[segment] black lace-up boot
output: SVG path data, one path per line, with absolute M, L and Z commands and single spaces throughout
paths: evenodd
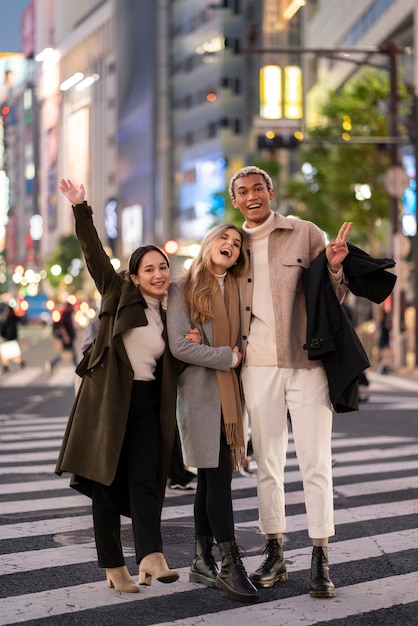
M 311 565 L 311 573 L 310 596 L 314 598 L 330 598 L 336 596 L 335 586 L 330 579 L 329 575 L 328 550 L 326 547 L 313 546 Z
M 195 555 L 191 567 L 189 575 L 189 581 L 203 584 L 209 587 L 215 587 L 215 583 L 218 572 L 218 569 L 212 552 L 213 538 L 204 536 L 196 536 L 195 541 Z
M 248 577 L 244 566 L 242 562 L 240 553 L 237 544 L 233 542 L 218 543 L 222 561 L 221 572 L 217 575 L 216 582 L 216 587 L 225 590 L 228 597 L 233 600 L 240 602 L 259 602 L 259 593 Z
M 277 582 L 285 582 L 287 579 L 286 567 L 283 555 L 283 550 L 282 546 L 277 539 L 269 539 L 263 551 L 263 553 L 267 556 L 256 571 L 250 574 L 250 579 L 256 587 L 271 587 Z

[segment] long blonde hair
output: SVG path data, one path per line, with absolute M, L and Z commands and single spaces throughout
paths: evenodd
M 211 257 L 212 247 L 214 242 L 219 239 L 230 229 L 234 230 L 241 236 L 241 249 L 236 264 L 227 271 L 237 277 L 243 274 L 249 268 L 248 236 L 241 228 L 233 224 L 225 224 L 216 227 L 208 233 L 202 241 L 199 253 L 186 273 L 182 286 L 182 291 L 183 297 L 189 308 L 192 321 L 196 323 L 200 323 L 213 317 L 213 308 L 212 304 L 214 295 L 218 287 L 218 282 L 216 278 Z

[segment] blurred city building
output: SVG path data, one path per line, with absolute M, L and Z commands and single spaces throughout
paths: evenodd
M 417 227 L 409 217 L 414 210 L 415 184 L 415 148 L 417 128 L 416 96 L 418 88 L 418 4 L 410 0 L 369 0 L 358 4 L 349 0 L 315 0 L 306 3 L 305 20 L 305 40 L 307 49 L 322 51 L 318 54 L 306 52 L 305 59 L 306 123 L 311 125 L 315 124 L 319 104 L 328 90 L 336 90 L 357 72 L 373 67 L 385 69 L 392 80 L 392 99 L 388 106 L 392 135 L 396 138 L 400 122 L 400 114 L 397 110 L 396 80 L 402 81 L 411 92 L 410 144 L 387 146 L 392 149 L 393 163 L 402 167 L 393 169 L 388 178 L 388 192 L 403 203 L 402 212 L 405 218 L 401 223 L 403 234 L 413 236 Z M 397 231 L 398 224 L 393 223 L 393 230 Z
M 145 241 L 193 243 L 200 240 L 217 215 L 221 217 L 225 206 L 222 196 L 231 171 L 250 161 L 257 149 L 257 138 L 265 132 L 260 113 L 259 76 L 261 64 L 277 63 L 277 55 L 252 55 L 251 46 L 291 45 L 292 40 L 300 44 L 300 4 L 289 0 L 217 0 L 157 0 L 153 2 L 130 0 L 75 0 L 71 3 L 48 0 L 38 0 L 29 4 L 22 18 L 22 56 L 4 58 L 2 93 L 2 159 L 0 169 L 3 203 L 0 210 L 4 233 L 0 235 L 0 248 L 7 250 L 6 261 L 9 270 L 18 263 L 39 268 L 62 234 L 72 232 L 72 214 L 56 190 L 62 175 L 86 184 L 99 235 L 124 264 L 131 250 Z M 11 87 L 8 71 L 13 64 L 20 66 Z
M 62 234 L 73 232 L 71 209 L 57 191 L 60 177 L 67 176 L 86 185 L 100 237 L 124 267 L 133 248 L 150 240 L 162 245 L 170 239 L 174 251 L 200 241 L 216 216 L 222 220 L 227 182 L 232 172 L 266 151 L 292 171 L 292 149 L 303 132 L 305 109 L 313 117 L 318 96 L 343 84 L 359 66 L 314 53 L 316 49 L 325 47 L 335 49 L 382 45 L 391 42 L 417 50 L 418 9 L 414 0 L 199 0 L 38 0 L 29 3 L 22 17 L 22 55 L 0 56 L 0 278 L 19 264 L 39 272 Z M 397 59 L 411 85 L 418 85 L 417 55 L 399 54 Z M 365 61 L 371 59 L 365 54 L 355 57 Z
M 418 325 L 415 320 L 415 347 L 409 339 L 409 348 L 407 344 L 406 307 L 408 303 L 416 310 L 418 306 L 418 252 L 416 230 L 416 165 L 418 153 L 417 114 L 418 70 L 418 4 L 412 0 L 367 0 L 361 3 L 348 0 L 318 0 L 306 3 L 305 20 L 305 40 L 307 49 L 322 51 L 317 54 L 307 52 L 305 56 L 306 96 L 307 123 L 314 125 L 318 109 L 317 105 L 329 90 L 336 90 L 355 74 L 371 67 L 379 67 L 387 71 L 391 87 L 390 101 L 386 103 L 390 132 L 385 148 L 390 156 L 390 168 L 381 174 L 385 176 L 385 186 L 391 201 L 391 240 L 382 252 L 393 256 L 397 263 L 396 272 L 398 276 L 397 286 L 388 302 L 384 305 L 392 320 L 392 336 L 393 358 L 395 366 L 406 365 L 407 353 L 412 354 L 418 366 Z M 411 96 L 407 138 L 399 142 L 400 115 L 398 92 L 398 80 L 405 84 Z

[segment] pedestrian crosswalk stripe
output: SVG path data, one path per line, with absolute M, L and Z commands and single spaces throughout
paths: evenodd
M 49 387 L 52 386 L 73 387 L 75 383 L 75 379 L 76 375 L 74 365 L 64 363 L 58 365 L 50 376 L 46 375 L 44 368 L 39 366 L 28 366 L 22 369 L 10 373 L 0 378 L 0 386 L 5 387 L 22 387 L 41 383 Z
M 397 478 L 388 479 L 383 482 L 377 480 L 366 483 L 364 482 L 350 484 L 336 487 L 335 491 L 340 495 L 364 495 L 368 493 L 382 493 L 414 488 L 418 488 L 418 476 L 414 475 L 410 476 L 404 476 Z M 68 480 L 62 478 L 56 477 L 50 480 L 41 480 L 0 484 L 0 495 L 4 495 L 17 493 L 21 496 L 26 493 L 33 493 L 38 492 L 44 495 L 49 491 L 68 492 Z M 247 479 L 243 477 L 233 482 L 233 491 L 254 488 L 255 484 L 255 477 Z M 391 466 L 392 475 L 397 469 L 404 473 L 416 469 L 416 461 L 403 462 L 401 460 L 396 467 Z M 380 464 L 377 466 L 370 466 L 370 474 L 382 472 L 387 472 L 387 464 Z M 349 469 L 340 467 L 338 470 L 338 476 L 352 476 Z M 288 496 L 294 498 L 296 493 L 301 495 L 298 501 L 303 502 L 303 494 L 300 492 L 289 492 Z M 243 501 L 247 503 L 245 498 L 240 498 L 238 502 Z M 167 496 L 174 496 L 172 492 L 168 492 Z M 301 478 L 300 474 L 295 472 L 298 478 Z M 296 500 L 289 501 L 289 503 L 295 503 Z
M 269 590 L 263 590 L 261 604 L 250 606 L 230 602 L 220 608 L 214 601 L 213 612 L 158 624 L 158 607 L 163 598 L 180 597 L 183 606 L 193 606 L 193 598 L 201 596 L 203 586 L 188 582 L 189 565 L 178 568 L 182 578 L 170 586 L 153 581 L 152 587 L 141 587 L 141 594 L 122 594 L 106 588 L 105 579 L 89 583 L 90 566 L 98 578 L 103 574 L 97 569 L 90 500 L 69 488 L 69 476 L 58 477 L 53 474 L 59 447 L 67 420 L 66 416 L 51 418 L 27 414 L 10 418 L 2 416 L 0 422 L 0 546 L 8 546 L 0 556 L 0 580 L 19 576 L 20 585 L 0 601 L 0 624 L 15 624 L 37 620 L 57 624 L 66 617 L 81 621 L 89 610 L 107 611 L 108 623 L 134 602 L 140 608 L 143 602 L 155 603 L 154 626 L 207 624 L 236 626 L 248 623 L 261 626 L 287 623 L 297 626 L 346 620 L 354 624 L 356 618 L 373 622 L 374 612 L 418 602 L 418 569 L 413 558 L 407 559 L 403 555 L 416 554 L 418 542 L 416 515 L 418 508 L 418 438 L 403 436 L 354 437 L 336 433 L 333 440 L 335 517 L 338 535 L 330 539 L 329 551 L 331 568 L 344 568 L 352 573 L 350 585 L 337 585 L 337 598 L 333 600 L 312 600 L 307 593 L 307 582 L 294 594 L 301 576 L 309 580 L 311 548 L 307 533 L 306 515 L 301 507 L 305 501 L 291 432 L 286 470 L 286 495 L 288 527 L 284 535 L 285 558 L 291 583 L 280 585 L 280 599 L 269 599 Z M 251 532 L 257 545 L 243 560 L 248 571 L 259 566 L 264 539 L 259 530 L 255 475 L 238 474 L 232 479 L 236 534 Z M 193 497 L 168 490 L 162 515 L 163 527 L 193 527 Z M 75 585 L 65 586 L 57 582 L 65 578 L 66 568 L 81 566 Z M 392 563 L 404 561 L 403 571 L 393 576 L 394 569 L 375 565 L 386 563 L 389 558 Z M 369 581 L 363 581 L 360 563 L 366 563 L 374 578 Z M 132 543 L 128 542 L 124 550 L 131 566 L 134 559 Z M 32 593 L 23 581 L 32 579 L 41 582 Z M 127 531 L 131 529 L 131 521 L 122 517 L 122 528 Z M 300 547 L 293 547 L 304 534 L 307 541 Z M 208 594 L 220 594 L 217 590 L 208 590 Z
M 90 541 L 86 541 L 82 544 L 60 546 L 42 550 L 42 554 L 37 550 L 22 552 L 0 556 L 0 569 L 3 575 L 13 574 L 38 570 L 48 567 L 59 567 L 64 563 L 68 565 L 89 562 L 95 562 L 97 558 L 95 548 L 92 528 Z M 383 554 L 391 554 L 416 549 L 418 542 L 418 529 L 406 530 L 330 543 L 329 553 L 332 553 L 332 565 L 346 563 L 359 559 L 369 559 L 379 557 Z M 305 571 L 310 567 L 311 546 L 308 547 L 285 551 L 285 557 L 288 572 Z M 258 567 L 260 556 L 248 556 L 243 559 L 249 572 Z M 183 568 L 183 577 L 187 579 L 188 568 Z M 165 584 L 164 588 L 169 592 L 174 588 Z M 129 547 L 123 550 L 129 557 Z
M 363 617 L 367 614 L 397 605 L 418 602 L 418 572 L 413 572 L 400 576 L 392 577 L 360 583 L 338 588 L 338 595 L 335 601 L 315 599 L 314 603 L 309 596 L 300 596 L 263 603 L 261 620 L 259 616 L 261 612 L 257 604 L 221 612 L 222 621 L 219 621 L 219 614 L 215 613 L 200 615 L 197 622 L 196 617 L 168 622 L 161 622 L 153 626 L 194 626 L 198 623 L 207 626 L 238 626 L 244 624 L 251 624 L 255 626 L 276 626 L 280 624 L 287 624 L 293 626 L 309 626 L 319 623 L 323 624 L 346 618 Z M 357 622 L 349 621 L 353 625 Z
M 356 584 L 338 589 L 338 600 L 312 600 L 307 596 L 299 596 L 262 603 L 262 621 L 251 619 L 251 615 L 260 615 L 259 605 L 239 607 L 218 613 L 199 615 L 199 623 L 216 625 L 249 623 L 275 626 L 279 623 L 297 625 L 313 624 L 358 615 L 388 607 L 397 604 L 418 602 L 418 571 L 406 574 Z M 104 581 L 74 586 L 0 599 L 0 613 L 4 624 L 18 623 L 28 620 L 40 619 L 82 611 L 102 606 L 119 605 L 126 602 L 139 602 L 168 595 L 190 592 L 201 587 L 197 584 L 187 582 L 188 567 L 179 570 L 182 578 L 173 585 L 158 583 L 150 587 L 141 587 L 142 594 L 122 594 L 106 589 Z M 183 626 L 196 624 L 196 617 L 176 622 Z M 161 622 L 158 626 L 177 624 L 174 622 Z M 305 554 L 304 570 L 309 559 L 309 554 Z M 240 623 L 240 616 L 247 621 Z M 304 616 L 298 619 L 298 615 Z

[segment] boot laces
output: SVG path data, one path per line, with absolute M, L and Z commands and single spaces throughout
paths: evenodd
M 269 569 L 275 564 L 278 559 L 279 554 L 278 553 L 278 544 L 274 543 L 274 544 L 267 543 L 264 548 L 262 553 L 267 556 L 263 562 L 261 567 Z
M 233 569 L 235 573 L 241 573 L 243 572 L 246 576 L 246 571 L 244 565 L 242 561 L 242 557 L 243 553 L 246 554 L 244 549 L 236 545 L 236 546 L 231 547 L 230 552 L 231 557 L 231 562 Z
M 328 581 L 329 580 L 328 569 L 328 561 L 325 554 L 322 549 L 320 553 L 319 550 L 316 556 L 316 559 L 314 559 L 313 567 L 314 577 L 317 578 L 321 578 Z
M 202 552 L 203 559 L 207 566 L 208 566 L 212 569 L 217 569 L 217 567 L 215 559 L 212 553 L 212 545 L 210 544 L 206 544 Z

